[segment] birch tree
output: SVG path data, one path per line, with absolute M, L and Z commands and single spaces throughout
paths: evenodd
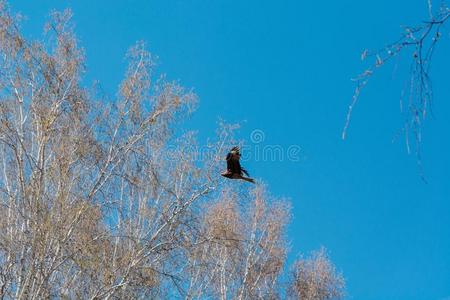
M 41 40 L 26 40 L 20 30 L 20 16 L 13 15 L 5 2 L 0 2 L 0 298 L 5 299 L 32 299 L 53 298 L 76 299 L 191 299 L 196 298 L 247 299 L 264 299 L 279 298 L 284 289 L 281 280 L 288 248 L 285 233 L 290 213 L 288 201 L 277 199 L 269 195 L 261 185 L 253 190 L 244 185 L 234 185 L 221 179 L 219 170 L 224 166 L 223 156 L 234 142 L 232 125 L 219 126 L 217 137 L 202 149 L 196 141 L 195 132 L 176 133 L 181 121 L 195 109 L 197 98 L 192 91 L 158 73 L 155 60 L 142 43 L 138 43 L 127 52 L 128 68 L 113 100 L 99 97 L 94 88 L 88 88 L 81 83 L 85 68 L 84 54 L 75 35 L 70 11 L 54 12 L 45 28 L 45 37 Z

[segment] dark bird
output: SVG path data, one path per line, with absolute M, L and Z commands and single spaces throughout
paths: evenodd
M 221 175 L 230 179 L 240 179 L 253 183 L 255 183 L 255 179 L 249 178 L 250 174 L 243 168 L 241 166 L 239 161 L 241 156 L 240 152 L 238 147 L 233 147 L 226 157 L 227 165 L 227 171 L 223 173 L 221 173 Z M 242 176 L 245 174 L 247 177 Z

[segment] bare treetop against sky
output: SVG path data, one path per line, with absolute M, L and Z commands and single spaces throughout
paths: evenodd
M 150 62 L 158 65 L 157 72 L 168 72 L 165 81 L 180 80 L 173 93 L 188 96 L 180 100 L 186 110 L 195 102 L 189 90 L 180 90 L 178 86 L 193 87 L 198 99 L 198 109 L 189 120 L 176 126 L 176 132 L 197 128 L 200 145 L 214 136 L 218 117 L 233 122 L 245 121 L 235 138 L 244 141 L 242 162 L 251 172 L 257 182 L 266 182 L 272 193 L 292 198 L 291 224 L 280 223 L 276 230 L 287 228 L 291 249 L 287 260 L 292 263 L 299 252 L 306 253 L 325 246 L 338 270 L 345 272 L 347 297 L 355 299 L 445 299 L 450 297 L 450 183 L 450 136 L 450 86 L 448 82 L 450 43 L 448 24 L 443 26 L 439 43 L 434 52 L 429 72 L 433 80 L 433 113 L 422 126 L 422 163 L 427 185 L 419 179 L 415 155 L 407 155 L 404 136 L 398 135 L 405 123 L 399 101 L 408 83 L 412 53 L 394 58 L 380 68 L 361 92 L 358 104 L 354 107 L 345 142 L 341 140 L 342 127 L 354 89 L 351 79 L 366 69 L 359 57 L 365 49 L 380 49 L 398 39 L 406 25 L 414 25 L 429 19 L 428 0 L 398 1 L 249 1 L 143 1 L 42 1 L 10 1 L 11 8 L 27 17 L 21 23 L 26 38 L 43 38 L 42 28 L 52 9 L 72 8 L 78 46 L 84 47 L 84 65 L 69 64 L 84 74 L 80 83 L 90 87 L 93 80 L 99 80 L 100 94 L 106 101 L 128 95 L 127 83 L 122 81 L 130 60 L 123 59 L 130 46 L 142 39 L 154 55 Z M 245 216 L 238 217 L 237 204 L 232 192 L 223 202 L 212 202 L 199 223 L 215 225 L 200 229 L 213 237 L 222 229 L 232 236 L 244 232 Z M 290 269 L 293 277 L 307 277 L 309 263 L 301 260 Z M 205 262 L 204 253 L 224 249 L 203 247 L 197 248 L 192 262 Z M 280 149 L 285 155 L 276 159 L 264 159 L 263 149 Z M 260 213 L 263 218 L 280 218 L 286 211 L 278 204 L 272 214 Z M 265 241 L 282 249 L 286 245 L 275 233 Z M 285 254 L 267 251 L 262 254 L 266 263 Z M 130 128 L 140 123 L 147 114 L 130 116 Z M 150 270 L 141 270 L 140 276 L 151 284 L 154 277 Z M 267 212 L 266 202 L 252 202 L 252 209 Z M 210 219 L 214 212 L 227 212 L 222 220 Z M 295 157 L 287 155 L 289 149 L 302 150 Z M 80 138 L 90 138 L 84 135 L 80 124 L 76 124 Z M 186 161 L 177 170 L 191 170 Z M 91 269 L 99 262 L 91 261 L 84 268 Z M 102 212 L 90 209 L 93 218 Z M 179 105 L 175 102 L 166 103 L 165 108 Z M 73 208 L 73 212 L 84 209 L 82 204 Z M 83 238 L 77 237 L 72 243 L 83 243 Z M 261 290 L 270 290 L 270 285 L 261 285 Z M 103 228 L 97 228 L 92 234 L 102 233 Z M 166 135 L 163 128 L 154 135 Z M 219 177 L 225 161 L 216 171 Z M 321 253 L 312 257 L 321 262 Z M 300 272 L 294 266 L 307 266 Z M 126 166 L 136 172 L 137 165 Z M 86 229 L 93 225 L 81 222 Z M 96 161 L 94 155 L 85 162 Z

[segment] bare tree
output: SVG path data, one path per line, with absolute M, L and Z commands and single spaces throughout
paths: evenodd
M 71 299 L 216 298 L 229 299 L 278 298 L 283 289 L 280 277 L 284 267 L 287 248 L 285 229 L 289 219 L 289 203 L 269 196 L 260 185 L 253 190 L 241 185 L 231 188 L 221 179 L 219 170 L 224 164 L 223 157 L 233 140 L 234 125 L 220 125 L 217 136 L 206 148 L 207 155 L 199 148 L 193 132 L 174 135 L 179 122 L 195 108 L 196 94 L 156 73 L 156 63 L 142 43 L 137 43 L 127 54 L 129 66 L 115 99 L 104 99 L 81 84 L 84 67 L 84 56 L 73 31 L 70 11 L 54 12 L 46 27 L 44 40 L 26 40 L 20 32 L 20 17 L 12 15 L 5 2 L 0 2 L 0 299 L 66 298 Z
M 324 249 L 323 248 L 318 251 L 313 253 L 310 259 L 299 258 L 294 264 L 291 270 L 291 280 L 288 293 L 288 296 L 293 299 L 311 300 L 342 299 L 344 295 L 344 280 L 341 274 L 337 273 L 333 265 L 330 261 Z
M 201 238 L 194 240 L 188 266 L 190 281 L 188 298 L 200 298 L 205 296 L 223 299 L 277 299 L 280 292 L 279 277 L 283 269 L 287 252 L 287 243 L 284 232 L 289 219 L 290 210 L 287 202 L 270 198 L 261 186 L 257 186 L 250 194 L 241 194 L 225 189 L 217 201 L 208 204 L 201 220 Z

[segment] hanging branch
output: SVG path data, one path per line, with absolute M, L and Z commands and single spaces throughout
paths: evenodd
M 433 92 L 430 74 L 430 68 L 435 48 L 442 35 L 443 26 L 450 17 L 450 9 L 445 4 L 441 4 L 437 13 L 433 14 L 432 0 L 428 0 L 428 13 L 430 19 L 417 26 L 407 26 L 399 39 L 392 43 L 382 48 L 375 51 L 364 50 L 361 56 L 361 60 L 365 60 L 372 59 L 368 68 L 354 79 L 352 79 L 356 85 L 346 116 L 344 127 L 342 133 L 342 139 L 346 138 L 353 110 L 359 98 L 361 91 L 366 85 L 377 69 L 396 57 L 408 50 L 412 51 L 412 58 L 409 75 L 408 88 L 403 91 L 400 101 L 400 108 L 401 112 L 405 117 L 405 122 L 401 132 L 405 133 L 405 141 L 408 154 L 411 150 L 409 138 L 410 134 L 414 138 L 416 146 L 416 154 L 419 166 L 421 165 L 420 148 L 422 138 L 421 133 L 422 124 L 428 113 L 432 113 Z

